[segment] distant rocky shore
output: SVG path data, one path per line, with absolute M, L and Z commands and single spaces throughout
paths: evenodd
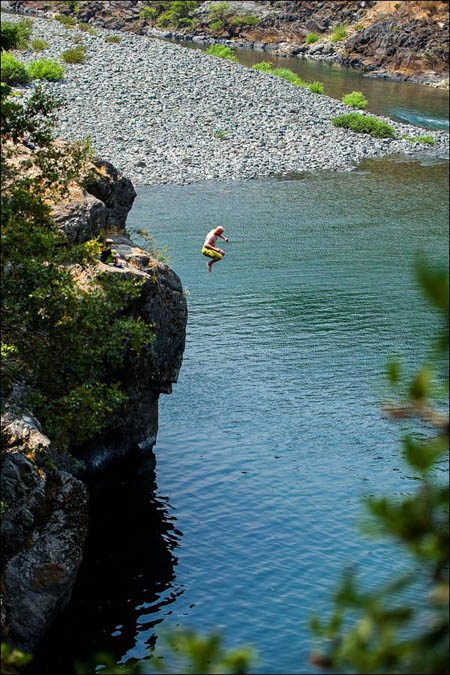
M 304 57 L 323 60 L 360 69 L 370 77 L 412 81 L 448 89 L 449 31 L 448 2 L 418 2 L 407 0 L 397 3 L 372 0 L 337 0 L 321 2 L 316 0 L 284 1 L 261 0 L 257 2 L 245 0 L 218 3 L 214 0 L 192 3 L 188 10 L 189 16 L 182 21 L 172 20 L 159 21 L 158 14 L 166 10 L 170 3 L 159 3 L 159 9 L 149 8 L 146 0 L 86 0 L 76 3 L 58 1 L 50 3 L 40 0 L 12 0 L 1 4 L 18 12 L 46 16 L 60 12 L 99 27 L 144 35 L 158 33 L 177 39 L 191 39 L 195 42 L 230 42 L 236 46 L 267 51 L 274 55 Z M 344 29 L 339 40 L 329 39 L 337 26 Z M 314 41 L 307 40 L 313 35 Z
M 264 176 L 324 170 L 349 170 L 362 159 L 401 153 L 448 157 L 448 132 L 430 131 L 382 118 L 394 127 L 399 136 L 415 137 L 426 134 L 435 138 L 435 146 L 402 139 L 378 139 L 333 127 L 332 120 L 336 115 L 350 111 L 347 105 L 326 96 L 313 93 L 274 76 L 191 49 L 150 37 L 96 28 L 96 35 L 85 33 L 82 40 L 88 49 L 86 63 L 67 66 L 64 81 L 44 84 L 50 91 L 65 98 L 68 104 L 60 114 L 58 134 L 67 139 L 89 136 L 96 154 L 111 162 L 137 185 L 148 184 L 188 183 L 204 180 L 247 179 Z M 58 58 L 64 50 L 73 47 L 73 32 L 53 20 L 33 17 L 33 37 L 45 38 L 49 46 L 40 54 L 47 58 Z M 25 62 L 38 58 L 35 51 L 17 52 L 18 58 Z M 117 44 L 105 42 L 105 38 L 111 34 L 120 35 L 121 41 Z M 23 90 L 28 96 L 34 83 Z

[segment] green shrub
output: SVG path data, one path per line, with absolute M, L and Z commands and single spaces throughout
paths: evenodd
M 394 7 L 397 11 L 401 6 L 401 3 L 400 2 L 396 2 L 398 3 L 395 3 Z
M 228 137 L 227 133 L 225 131 L 221 130 L 218 130 L 214 132 L 214 136 L 219 139 L 222 140 L 226 140 Z
M 31 46 L 34 51 L 41 51 L 47 48 L 49 44 L 45 41 L 40 39 L 35 39 L 31 41 Z
M 0 44 L 2 50 L 19 49 L 26 49 L 28 45 L 28 41 L 32 30 L 32 23 L 31 19 L 23 19 L 17 22 L 1 21 L 1 35 Z
M 141 9 L 141 10 L 139 14 L 139 19 L 144 21 L 153 20 L 157 18 L 158 14 L 158 12 L 156 8 L 146 6 Z
M 117 43 L 121 42 L 121 37 L 119 36 L 108 36 L 105 38 L 105 42 L 112 43 Z
M 435 139 L 433 136 L 429 135 L 427 136 L 421 136 L 416 138 L 416 141 L 419 142 L 426 143 L 432 145 L 436 144 L 435 143 Z
M 209 16 L 211 20 L 222 20 L 226 22 L 229 20 L 232 14 L 232 10 L 229 4 L 225 2 L 220 2 L 210 6 L 209 9 Z
M 224 26 L 224 22 L 220 20 L 214 22 L 209 25 L 210 30 L 211 30 L 215 32 L 220 31 Z
M 185 0 L 183 1 L 177 0 L 170 2 L 159 2 L 157 8 L 166 10 L 159 14 L 156 23 L 160 26 L 171 26 L 176 28 L 180 26 L 182 19 L 189 18 L 193 10 L 197 8 L 200 3 L 198 1 L 190 0 Z
M 348 94 L 347 94 L 342 97 L 342 101 L 347 105 L 354 108 L 365 109 L 367 105 L 368 101 L 364 96 L 362 92 L 354 91 Z
M 30 78 L 26 68 L 23 64 L 7 52 L 1 52 L 1 81 L 11 85 L 23 85 L 29 82 Z
M 183 17 L 179 19 L 179 28 L 189 28 L 193 29 L 197 27 L 200 23 L 200 21 L 195 18 Z
M 426 136 L 410 137 L 406 136 L 402 136 L 401 135 L 400 140 L 407 140 L 413 143 L 417 143 L 420 142 L 425 143 L 431 145 L 435 145 L 435 139 L 432 135 L 428 135 Z
M 308 44 L 308 45 L 315 42 L 319 40 L 319 36 L 315 33 L 314 32 L 310 32 L 306 37 L 305 43 Z
M 52 60 L 43 58 L 30 63 L 27 68 L 27 72 L 32 80 L 37 79 L 51 81 L 58 81 L 62 80 L 65 72 L 63 66 Z
M 2 247 L 1 271 L 2 285 L 2 342 L 15 350 L 8 353 L 8 370 L 1 368 L 2 394 L 10 391 L 23 372 L 32 377 L 33 387 L 23 405 L 34 412 L 52 441 L 56 452 L 79 446 L 102 430 L 114 416 L 127 394 L 127 373 L 131 355 L 139 357 L 154 339 L 154 329 L 140 318 L 132 319 L 143 281 L 120 278 L 116 275 L 99 274 L 91 288 L 80 288 L 66 264 L 88 265 L 94 263 L 101 250 L 101 244 L 94 240 L 76 245 L 63 236 L 52 216 L 51 205 L 67 197 L 70 184 L 81 181 L 86 163 L 92 156 L 88 142 L 55 146 L 52 133 L 57 121 L 57 106 L 41 87 L 37 87 L 23 106 L 5 99 L 2 91 L 2 139 L 13 140 L 26 134 L 35 145 L 39 185 L 29 175 L 28 157 L 18 158 L 13 144 L 4 143 L 1 179 Z
M 63 25 L 68 28 L 70 28 L 76 25 L 76 19 L 73 18 L 69 16 L 61 14 L 59 14 L 54 17 L 55 20 L 59 22 Z
M 330 38 L 332 42 L 338 42 L 346 37 L 347 33 L 347 29 L 344 25 L 339 25 L 334 28 Z
M 78 24 L 78 27 L 81 31 L 86 32 L 92 35 L 95 35 L 96 33 L 95 29 L 89 24 L 87 23 L 83 23 L 83 22 Z
M 311 92 L 320 94 L 324 94 L 324 87 L 323 83 L 319 81 L 316 81 L 309 84 L 308 87 Z
M 292 83 L 298 86 L 307 86 L 307 83 L 305 82 L 297 75 L 292 71 L 286 68 L 274 68 L 274 66 L 268 62 L 263 61 L 256 64 L 252 67 L 256 70 L 269 73 L 275 75 Z
M 84 46 L 81 45 L 65 51 L 61 54 L 61 58 L 67 63 L 74 64 L 80 63 L 84 63 L 86 59 L 86 54 L 87 48 Z
M 265 72 L 273 73 L 273 64 L 270 63 L 265 61 L 263 61 L 253 65 L 253 69 L 260 71 Z
M 261 20 L 257 16 L 253 15 L 247 15 L 245 16 L 237 16 L 233 17 L 231 21 L 232 25 L 237 26 L 253 26 L 259 24 Z
M 332 120 L 333 125 L 337 127 L 346 128 L 358 133 L 365 133 L 377 138 L 392 138 L 396 136 L 393 127 L 373 116 L 365 115 L 355 112 L 341 115 Z
M 303 87 L 307 84 L 296 74 L 292 71 L 286 68 L 275 68 L 272 72 L 273 74 L 294 84 Z
M 237 57 L 231 48 L 225 46 L 220 44 L 212 44 L 208 49 L 206 53 L 212 55 L 229 60 L 234 61 L 232 62 L 237 62 Z

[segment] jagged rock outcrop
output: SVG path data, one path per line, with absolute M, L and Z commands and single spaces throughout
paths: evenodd
M 2 548 L 1 561 L 1 579 L 2 597 L 1 630 L 3 639 L 27 652 L 34 651 L 46 628 L 69 600 L 81 560 L 87 531 L 87 490 L 84 484 L 69 473 L 48 466 L 49 439 L 44 435 L 31 415 L 16 416 L 10 412 L 2 418 L 2 432 L 8 440 L 7 450 L 2 454 L 1 471 L 1 487 L 2 501 L 5 507 L 1 525 Z M 47 467 L 41 465 L 44 456 Z
M 345 46 L 345 54 L 340 61 L 345 65 L 351 65 L 371 70 L 375 68 L 387 68 L 412 76 L 416 73 L 436 72 L 442 78 L 447 76 L 447 67 L 449 55 L 448 21 L 446 26 L 442 26 L 442 31 L 437 34 L 435 22 L 429 19 L 415 19 L 410 21 L 389 17 L 381 18 L 365 28 L 361 29 L 347 39 Z
M 90 177 L 83 189 L 78 185 L 72 185 L 67 199 L 53 206 L 53 217 L 67 237 L 74 243 L 81 243 L 98 236 L 107 229 L 119 230 L 125 228 L 126 218 L 136 196 L 136 192 L 130 180 L 121 175 L 113 165 L 103 160 L 96 160 L 87 169 Z
M 127 399 L 108 426 L 108 430 L 84 446 L 82 455 L 83 465 L 80 470 L 80 476 L 86 471 L 91 472 L 131 453 L 143 453 L 153 448 L 158 428 L 158 401 L 160 393 L 171 393 L 173 383 L 177 381 L 184 349 L 187 307 L 180 279 L 167 264 L 157 261 L 146 251 L 138 247 L 127 236 L 111 234 L 115 247 L 124 262 L 123 269 L 99 264 L 103 271 L 128 278 L 136 278 L 143 281 L 139 297 L 133 306 L 133 316 L 142 318 L 145 322 L 154 326 L 154 340 L 139 358 L 130 358 L 125 365 L 122 380 Z
M 74 464 L 52 449 L 50 442 L 31 413 L 24 412 L 20 404 L 20 388 L 9 397 L 7 412 L 2 419 L 2 435 L 6 444 L 1 456 L 2 470 L 2 502 L 6 505 L 2 523 L 1 589 L 2 593 L 1 618 L 2 639 L 23 650 L 33 652 L 46 629 L 69 600 L 81 560 L 87 529 L 87 490 L 80 477 L 126 455 L 147 452 L 154 446 L 158 425 L 158 399 L 161 392 L 170 393 L 172 384 L 177 380 L 184 349 L 187 308 L 180 279 L 167 265 L 154 259 L 151 254 L 135 245 L 124 233 L 126 217 L 136 195 L 132 184 L 109 163 L 100 160 L 95 162 L 83 187 L 72 185 L 67 199 L 53 208 L 54 217 L 67 237 L 73 242 L 80 243 L 100 234 L 105 228 L 117 232 L 111 235 L 124 263 L 123 269 L 98 262 L 86 270 L 72 270 L 79 283 L 88 286 L 98 272 L 139 279 L 143 282 L 139 297 L 131 301 L 126 311 L 133 317 L 142 317 L 146 323 L 154 326 L 155 339 L 139 357 L 129 355 L 124 366 L 123 383 L 127 401 L 111 418 L 106 431 L 76 452 L 82 461 Z

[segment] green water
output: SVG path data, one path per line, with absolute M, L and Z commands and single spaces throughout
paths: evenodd
M 400 428 L 380 415 L 386 358 L 393 353 L 403 354 L 408 369 L 429 351 L 438 320 L 419 294 L 412 269 L 418 251 L 436 263 L 448 261 L 448 163 L 389 160 L 366 162 L 350 173 L 325 173 L 259 181 L 140 187 L 126 227 L 139 243 L 138 229 L 149 230 L 159 249 L 166 245 L 188 294 L 189 316 L 184 364 L 172 395 L 161 397 L 156 471 L 124 472 L 91 499 L 92 518 L 90 537 L 71 603 L 47 635 L 31 673 L 70 672 L 73 661 L 86 661 L 93 652 L 108 651 L 120 662 L 144 659 L 164 629 L 182 625 L 223 631 L 227 645 L 252 644 L 260 654 L 254 673 L 311 673 L 309 616 L 325 611 L 345 565 L 356 565 L 362 582 L 371 589 L 411 564 L 389 541 L 367 539 L 358 530 L 364 495 L 377 494 L 403 495 L 416 489 L 415 477 L 403 461 L 399 447 Z M 231 242 L 222 245 L 228 253 L 210 275 L 200 251 L 206 231 L 221 222 Z

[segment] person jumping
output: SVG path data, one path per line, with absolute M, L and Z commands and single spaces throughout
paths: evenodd
M 217 239 L 221 238 L 227 243 L 229 239 L 223 236 L 224 228 L 219 226 L 207 233 L 202 249 L 202 254 L 207 257 L 211 258 L 206 264 L 209 272 L 211 272 L 213 264 L 223 258 L 226 252 L 216 246 Z

